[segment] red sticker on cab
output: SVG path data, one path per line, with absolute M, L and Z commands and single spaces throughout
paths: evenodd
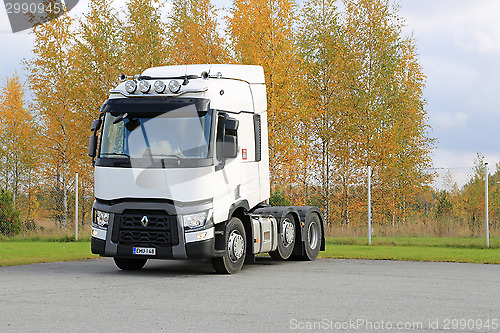
M 247 149 L 242 149 L 242 158 L 243 160 L 247 160 Z

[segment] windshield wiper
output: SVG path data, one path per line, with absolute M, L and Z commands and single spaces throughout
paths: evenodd
M 175 163 L 175 164 L 175 165 L 180 166 L 181 162 L 181 157 L 177 155 L 165 154 L 155 154 L 155 157 L 167 157 L 165 158 L 161 158 L 161 160 L 162 168 L 166 168 L 165 167 L 166 162 L 171 165 Z M 174 161 L 173 159 L 175 159 L 175 162 Z
M 166 157 L 179 159 L 183 158 L 181 156 L 173 154 L 155 154 L 151 156 L 156 157 Z
M 116 124 L 124 120 L 128 115 L 128 113 L 122 113 L 124 114 L 120 114 L 114 121 L 113 119 L 113 124 Z
M 105 153 L 100 155 L 103 156 L 125 156 L 129 158 L 130 158 L 130 155 L 129 155 L 125 153 L 120 153 L 112 152 L 110 153 Z

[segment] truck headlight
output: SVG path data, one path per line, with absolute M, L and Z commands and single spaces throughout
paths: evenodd
M 212 213 L 213 213 L 212 209 L 206 211 L 198 213 L 193 214 L 183 215 L 183 225 L 186 231 L 190 231 L 199 229 L 203 228 L 206 224 L 206 223 L 212 219 Z
M 106 227 L 108 226 L 109 218 L 110 213 L 97 210 L 95 212 L 95 222 L 98 226 L 102 227 Z

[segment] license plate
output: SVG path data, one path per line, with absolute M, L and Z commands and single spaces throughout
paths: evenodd
M 133 250 L 133 254 L 136 255 L 156 255 L 156 249 L 154 248 L 150 248 L 134 247 Z

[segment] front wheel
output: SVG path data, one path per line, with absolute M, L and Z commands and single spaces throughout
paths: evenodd
M 147 259 L 135 258 L 123 258 L 113 257 L 114 261 L 117 267 L 123 270 L 131 270 L 129 271 L 139 270 L 144 267 L 147 261 Z
M 233 274 L 238 272 L 242 267 L 245 259 L 246 251 L 246 233 L 243 224 L 240 219 L 234 217 L 229 220 L 226 226 L 225 241 L 225 254 L 221 257 L 216 257 L 212 259 L 213 266 L 217 273 L 224 274 Z

